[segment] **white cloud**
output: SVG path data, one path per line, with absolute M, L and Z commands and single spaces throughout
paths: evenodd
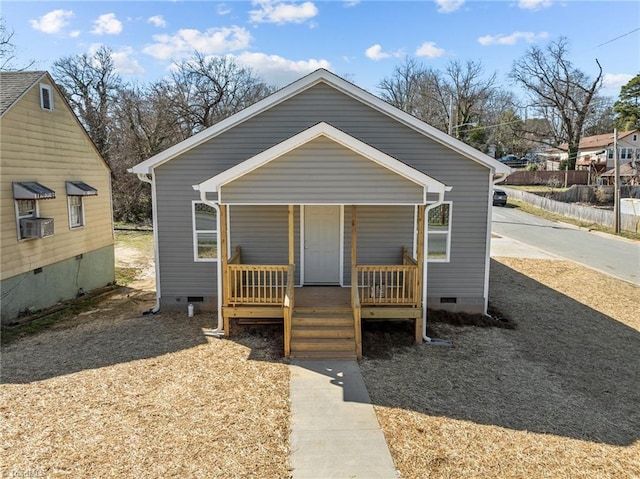
M 72 18 L 74 14 L 71 10 L 67 10 L 57 9 L 49 12 L 37 19 L 30 20 L 30 23 L 33 29 L 49 34 L 53 34 L 60 33 L 65 26 L 69 24 L 68 19 Z
M 519 0 L 518 5 L 519 8 L 534 11 L 544 8 L 550 7 L 552 3 L 551 0 Z
M 521 32 L 517 31 L 509 35 L 498 34 L 500 35 L 486 35 L 478 38 L 479 43 L 484 46 L 495 45 L 514 45 L 520 40 L 524 40 L 525 42 L 530 43 L 548 38 L 548 33 L 546 32 L 535 33 L 531 32 Z
M 381 45 L 376 44 L 366 49 L 365 54 L 367 57 L 373 60 L 379 60 L 390 57 L 391 55 L 382 51 Z
M 441 57 L 445 54 L 445 50 L 436 46 L 435 42 L 424 42 L 416 51 L 416 55 L 420 57 L 435 58 Z
M 218 15 L 223 16 L 228 15 L 232 11 L 230 7 L 225 3 L 219 3 L 216 7 L 216 11 Z
M 74 30 L 69 33 L 69 37 L 74 38 L 78 38 L 80 36 L 81 32 L 80 30 Z
M 292 82 L 307 74 L 312 72 L 320 68 L 331 70 L 332 66 L 327 60 L 321 59 L 313 59 L 297 61 L 287 59 L 277 55 L 269 55 L 262 53 L 256 53 L 246 52 L 241 54 L 232 56 L 238 63 L 252 68 L 263 77 L 268 84 L 273 84 L 278 86 L 282 86 Z
M 114 67 L 116 72 L 121 74 L 141 76 L 145 73 L 144 68 L 140 65 L 136 59 L 132 57 L 134 50 L 130 47 L 126 47 L 112 54 L 112 58 L 114 62 Z
M 628 74 L 618 74 L 606 73 L 603 78 L 603 87 L 607 89 L 611 89 L 618 90 L 632 79 L 634 75 Z
M 122 24 L 116 17 L 114 13 L 108 13 L 99 16 L 94 22 L 94 28 L 91 32 L 98 35 L 106 34 L 115 35 L 121 33 L 122 29 Z
M 438 7 L 438 12 L 443 13 L 450 13 L 460 9 L 465 2 L 465 0 L 434 0 Z
M 253 0 L 252 4 L 260 7 L 255 10 L 250 10 L 250 21 L 256 23 L 274 23 L 280 25 L 288 23 L 302 23 L 314 17 L 318 14 L 318 9 L 312 2 L 308 1 L 301 4 L 280 2 L 269 0 Z
M 242 27 L 233 26 L 221 28 L 212 28 L 204 32 L 194 29 L 182 29 L 173 35 L 162 34 L 152 36 L 156 43 L 145 46 L 143 52 L 158 59 L 169 59 L 187 56 L 195 51 L 205 54 L 221 54 L 227 52 L 241 50 L 248 47 L 252 39 L 250 33 Z
M 159 28 L 163 28 L 167 26 L 167 22 L 165 20 L 162 15 L 155 15 L 149 18 L 148 17 L 147 23 L 150 23 Z
M 362 1 L 360 0 L 343 0 L 344 4 L 344 7 L 349 8 L 355 7 L 357 5 Z

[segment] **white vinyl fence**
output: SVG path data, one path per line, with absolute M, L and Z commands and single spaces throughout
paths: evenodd
M 558 214 L 586 222 L 599 224 L 613 228 L 614 218 L 613 211 L 601 209 L 570 203 L 564 203 L 523 191 L 508 188 L 501 186 L 500 188 L 506 191 L 509 197 L 532 205 L 539 208 Z M 638 215 L 626 214 L 621 214 L 620 228 L 625 231 L 640 232 L 640 211 Z

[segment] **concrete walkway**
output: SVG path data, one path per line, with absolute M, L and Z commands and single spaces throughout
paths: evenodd
M 292 474 L 293 479 L 397 479 L 398 475 L 375 414 L 358 365 L 356 361 L 296 361 L 291 364 L 290 394 L 292 417 L 292 428 L 290 437 Z

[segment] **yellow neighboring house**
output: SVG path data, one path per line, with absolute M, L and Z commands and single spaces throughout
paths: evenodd
M 0 270 L 1 314 L 3 323 L 10 322 L 18 316 L 31 313 L 114 282 L 114 242 L 111 204 L 111 187 L 110 170 L 49 74 L 43 71 L 30 72 L 0 72 L 0 243 L 1 257 Z

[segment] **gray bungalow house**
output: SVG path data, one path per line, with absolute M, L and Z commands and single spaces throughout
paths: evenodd
M 284 355 L 298 358 L 361 357 L 361 319 L 415 319 L 415 341 L 432 341 L 426 334 L 426 308 L 483 313 L 487 310 L 492 187 L 495 174 L 508 174 L 511 169 L 327 71 L 319 69 L 240 112 L 130 169 L 142 180 L 152 184 L 157 284 L 157 309 L 193 306 L 198 310 L 218 311 L 218 332 L 229 334 L 230 322 L 238 318 L 279 318 L 284 323 Z

